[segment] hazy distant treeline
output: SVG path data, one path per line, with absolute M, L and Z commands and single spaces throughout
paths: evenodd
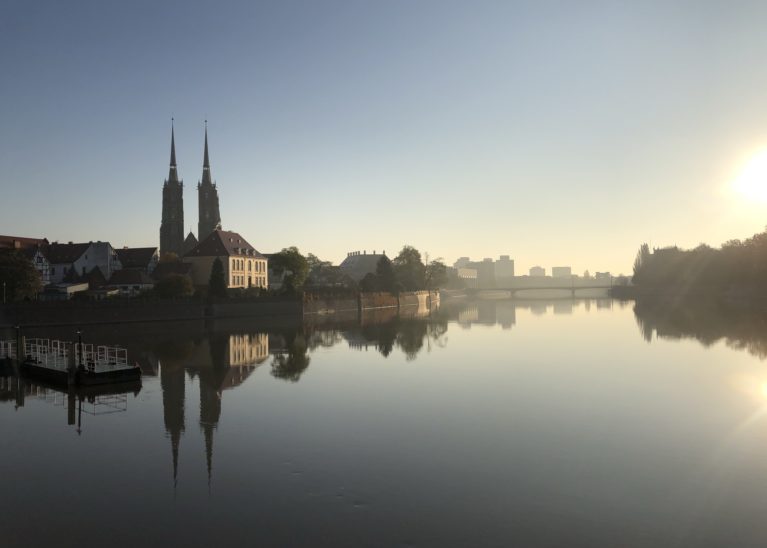
M 741 290 L 767 292 L 767 231 L 745 240 L 730 240 L 717 249 L 702 244 L 692 250 L 684 250 L 675 246 L 651 250 L 646 243 L 641 246 L 635 259 L 633 281 L 634 285 L 641 289 L 687 291 L 685 292 Z

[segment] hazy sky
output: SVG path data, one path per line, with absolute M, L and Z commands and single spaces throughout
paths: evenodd
M 208 118 L 212 172 L 219 185 L 223 228 L 240 232 L 258 249 L 267 253 L 291 245 L 337 262 L 350 250 L 386 250 L 391 257 L 406 242 L 452 263 L 459 256 L 513 256 L 519 273 L 533 266 L 572 265 L 574 270 L 629 272 L 639 244 L 692 246 L 750 236 L 767 225 L 767 204 L 726 190 L 750 156 L 767 148 L 767 2 L 495 2 L 401 1 L 145 2 L 4 0 L 0 5 L 0 169 L 0 233 L 44 237 L 54 240 L 109 240 L 116 246 L 158 245 L 162 184 L 168 170 L 171 115 L 175 117 L 178 170 L 185 183 L 185 225 L 197 231 L 196 185 L 201 174 L 204 118 Z

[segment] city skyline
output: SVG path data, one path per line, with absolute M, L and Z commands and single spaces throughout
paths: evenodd
M 174 116 L 179 177 L 185 181 L 184 202 L 193 204 L 202 163 L 204 120 L 208 120 L 223 228 L 243 233 L 260 251 L 271 252 L 293 245 L 338 264 L 349 250 L 386 250 L 391 257 L 406 243 L 450 264 L 463 255 L 476 259 L 511 254 L 520 273 L 534 266 L 571 265 L 575 274 L 595 270 L 629 274 L 638 245 L 694 247 L 703 241 L 713 246 L 762 231 L 767 220 L 761 189 L 767 179 L 764 169 L 747 170 L 767 147 L 767 111 L 759 94 L 767 77 L 755 70 L 767 45 L 762 29 L 767 9 L 756 2 L 737 5 L 645 3 L 633 6 L 523 4 L 486 2 L 477 4 L 396 2 L 380 5 L 335 2 L 280 5 L 229 2 L 212 12 L 204 5 L 79 3 L 75 5 L 9 3 L 0 22 L 0 58 L 7 69 L 3 95 L 5 131 L 0 134 L 0 158 L 5 170 L 4 188 L 13 197 L 4 204 L 0 233 L 68 241 L 104 240 L 119 246 L 159 245 L 162 183 L 167 173 L 170 120 Z M 184 233 L 199 221 L 189 208 Z

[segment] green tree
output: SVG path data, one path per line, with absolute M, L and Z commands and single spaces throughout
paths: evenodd
M 441 258 L 439 258 L 428 263 L 425 268 L 425 287 L 428 289 L 433 289 L 443 287 L 448 281 L 447 267 Z
M 405 245 L 392 262 L 397 279 L 402 288 L 407 291 L 415 291 L 425 288 L 425 267 L 422 261 L 420 252 L 412 246 Z
M 209 281 L 209 296 L 213 297 L 224 298 L 227 296 L 227 285 L 224 272 L 223 265 L 220 259 L 217 256 L 212 265 L 210 278 Z
M 378 260 L 376 267 L 376 276 L 379 288 L 380 291 L 395 292 L 399 290 L 399 285 L 392 261 L 384 255 Z
M 329 261 L 324 261 L 320 259 L 312 253 L 308 253 L 306 257 L 309 272 L 312 272 L 316 269 L 321 269 L 326 268 L 332 266 L 332 263 Z
M 299 288 L 303 286 L 309 272 L 309 264 L 307 260 L 299 251 L 295 246 L 283 249 L 278 253 L 273 255 L 269 262 L 270 268 L 278 275 L 283 275 L 283 291 L 287 293 L 293 293 Z
M 195 292 L 191 281 L 188 276 L 177 274 L 170 274 L 165 278 L 157 282 L 154 287 L 154 293 L 161 298 L 178 298 L 189 297 Z
M 651 255 L 648 244 L 647 243 L 643 243 L 638 251 L 634 262 L 633 271 L 634 277 L 641 279 L 643 267 L 647 266 L 650 259 Z
M 40 277 L 30 260 L 22 253 L 16 250 L 0 251 L 0 293 L 4 290 L 6 302 L 11 302 L 35 298 L 42 288 Z

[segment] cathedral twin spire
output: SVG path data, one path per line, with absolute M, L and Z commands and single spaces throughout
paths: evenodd
M 175 132 L 172 118 L 171 149 L 169 174 L 163 188 L 163 205 L 160 235 L 160 254 L 173 253 L 180 257 L 186 252 L 184 243 L 183 194 L 183 181 L 179 179 L 178 174 L 175 150 Z M 206 119 L 205 126 L 204 156 L 202 177 L 198 184 L 198 201 L 199 209 L 198 238 L 200 242 L 221 225 L 217 187 L 211 178 Z

